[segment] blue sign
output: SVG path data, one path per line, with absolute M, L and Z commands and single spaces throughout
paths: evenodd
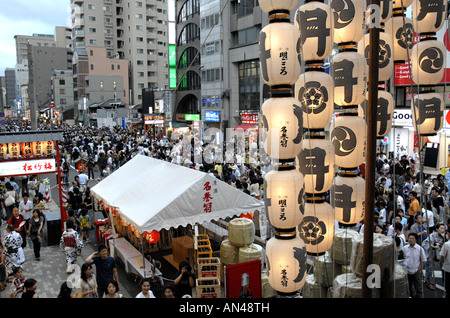
M 205 111 L 205 116 L 204 121 L 207 122 L 220 122 L 220 112 L 218 111 Z

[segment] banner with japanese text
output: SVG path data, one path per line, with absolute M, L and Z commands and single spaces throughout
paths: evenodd
M 56 160 L 51 158 L 46 159 L 26 160 L 20 160 L 4 161 L 0 163 L 0 177 L 14 176 L 23 175 L 31 175 L 47 173 L 53 173 L 57 171 Z

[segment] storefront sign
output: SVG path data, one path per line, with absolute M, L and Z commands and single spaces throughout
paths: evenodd
M 392 125 L 395 126 L 402 126 L 400 127 L 407 126 L 411 126 L 413 125 L 412 120 L 412 116 L 411 109 L 396 109 L 394 112 L 393 121 Z
M 185 120 L 188 121 L 200 121 L 200 114 L 185 114 Z
M 164 124 L 164 115 L 147 115 L 145 116 L 144 117 L 144 124 L 147 125 L 160 125 Z
M 205 111 L 205 117 L 204 121 L 207 122 L 220 122 L 220 112 L 218 111 Z
M 241 120 L 243 124 L 253 124 L 257 125 L 258 123 L 259 117 L 259 113 L 257 112 L 241 112 Z
M 0 177 L 4 177 L 14 175 L 30 175 L 56 172 L 57 168 L 55 159 L 38 159 L 36 160 L 24 160 L 6 161 L 0 163 Z

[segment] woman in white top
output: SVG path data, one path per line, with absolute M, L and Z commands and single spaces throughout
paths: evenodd
M 94 298 L 98 297 L 97 296 L 97 284 L 95 275 L 93 273 L 92 265 L 87 263 L 82 264 L 81 272 L 81 276 L 77 282 L 76 286 L 77 290 L 77 293 L 79 293 L 83 295 L 83 297 Z

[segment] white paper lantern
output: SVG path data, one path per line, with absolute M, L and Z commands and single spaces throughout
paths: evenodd
M 413 0 L 393 0 L 393 10 L 396 10 L 404 8 L 406 9 L 408 7 L 412 4 Z
M 392 127 L 393 118 L 395 105 L 394 100 L 392 94 L 388 92 L 383 90 L 378 90 L 377 114 L 377 138 L 384 138 L 390 131 Z
M 15 143 L 13 142 L 8 144 L 8 152 L 11 158 L 15 159 L 20 157 L 20 143 Z
M 332 38 L 333 28 L 333 20 L 332 9 L 328 4 L 324 4 L 323 1 L 311 1 L 299 7 L 296 13 L 294 25 L 300 30 L 300 37 L 302 48 L 302 59 L 308 64 L 322 64 L 331 55 L 333 48 L 333 42 Z
M 335 171 L 335 160 L 334 147 L 331 141 L 318 137 L 311 136 L 310 138 L 305 138 L 302 143 L 302 150 L 298 157 L 298 164 L 299 170 L 305 178 L 305 191 L 308 193 L 323 193 L 329 190 L 332 185 Z
M 365 27 L 365 0 L 349 0 L 345 1 L 341 0 L 331 0 L 330 5 L 333 11 L 334 21 L 333 19 L 334 31 L 333 41 L 337 44 L 354 42 L 355 44 L 363 38 Z
M 41 156 L 45 154 L 46 147 L 45 144 L 47 142 L 43 141 L 34 141 L 36 142 L 32 142 L 32 147 L 33 155 L 36 156 Z
M 437 38 L 429 38 L 427 39 L 423 39 L 413 47 L 411 58 L 412 77 L 414 82 L 419 85 L 437 85 L 442 79 L 444 74 L 445 66 L 446 49 L 443 43 L 435 39 Z
M 414 28 L 415 31 L 421 35 L 430 34 L 434 34 L 442 28 L 446 19 L 447 9 L 447 0 L 414 0 L 412 3 L 412 13 Z
M 289 294 L 295 293 L 305 285 L 306 275 L 307 263 L 306 265 L 307 253 L 305 244 L 300 238 L 296 236 L 294 231 L 294 235 L 277 235 L 269 240 L 266 245 L 266 263 L 268 274 L 268 279 L 269 283 L 273 289 L 280 293 Z
M 334 183 L 330 193 L 330 200 L 335 212 L 335 219 L 342 224 L 349 226 L 353 226 L 364 219 L 365 206 L 365 180 L 354 173 L 342 173 L 334 179 Z
M 422 136 L 434 136 L 442 129 L 444 121 L 444 116 L 445 104 L 442 95 L 434 92 L 430 92 L 428 93 L 421 93 L 414 97 L 414 102 L 412 106 L 413 123 L 418 134 Z
M 298 0 L 259 0 L 259 6 L 263 12 L 269 13 L 268 14 L 269 18 L 289 17 L 290 13 L 290 11 L 294 10 L 298 4 Z
M 343 168 L 354 168 L 360 166 L 365 160 L 366 136 L 366 124 L 364 119 L 360 117 L 355 114 L 341 114 L 334 120 L 334 124 L 332 125 L 331 138 L 331 142 L 333 143 L 335 151 L 335 164 Z
M 394 110 L 395 106 L 394 101 L 392 94 L 384 90 L 378 90 L 377 115 L 377 138 L 380 139 L 384 138 L 390 131 L 392 127 L 393 118 L 394 114 Z M 367 124 L 366 112 L 367 114 L 367 100 L 361 104 L 358 110 L 359 116 L 366 120 Z
M 403 16 L 403 13 L 398 15 L 394 15 L 391 19 L 386 22 L 385 31 L 391 36 L 393 49 L 394 63 L 404 64 L 411 56 L 412 50 L 414 43 L 414 31 L 413 24 L 412 20 L 408 18 Z
M 275 23 L 270 23 L 261 30 L 259 47 L 260 51 L 261 75 L 265 83 L 270 86 L 292 86 L 297 81 L 301 71 L 300 59 L 299 30 L 289 22 L 279 22 Z
M 294 159 L 298 155 L 301 149 L 301 143 L 303 136 L 303 112 L 300 106 L 298 106 L 299 102 L 294 97 L 283 97 L 279 98 L 270 98 L 262 105 L 261 112 L 263 131 L 264 151 L 272 158 L 281 160 Z
M 379 73 L 378 80 L 379 82 L 386 81 L 393 75 L 394 67 L 394 63 L 392 42 L 392 38 L 385 32 L 381 30 L 379 41 Z M 368 32 L 359 43 L 358 46 L 358 53 L 363 54 L 366 60 L 366 72 L 368 75 L 369 69 L 370 35 Z
M 303 219 L 304 208 L 303 204 L 304 198 L 304 179 L 301 173 L 296 170 L 295 166 L 291 165 L 292 166 L 281 166 L 276 169 L 278 170 L 272 170 L 266 174 L 264 181 L 265 196 L 264 197 L 265 205 L 269 221 L 272 226 L 278 229 L 290 229 L 295 228 Z
M 45 150 L 44 154 L 48 156 L 52 156 L 55 149 L 55 142 L 53 141 L 45 141 L 44 143 L 45 147 L 44 148 Z
M 365 60 L 363 55 L 359 53 L 354 49 L 350 49 L 339 53 L 333 57 L 332 66 L 332 74 L 334 81 L 334 99 L 336 104 L 340 106 L 357 106 L 365 100 L 366 88 L 366 73 Z
M 1 143 L 0 146 L 0 159 L 2 159 L 6 158 L 6 156 L 8 152 L 8 144 L 6 143 Z
M 331 205 L 322 198 L 318 197 L 314 198 L 306 198 L 305 213 L 302 223 L 298 227 L 299 236 L 305 243 L 308 254 L 313 255 L 321 255 L 331 248 L 333 242 L 335 221 L 334 211 Z
M 307 71 L 301 75 L 295 85 L 295 98 L 298 100 L 303 111 L 303 127 L 311 129 L 322 129 L 329 125 L 333 116 L 334 110 L 334 93 L 333 78 L 328 74 L 323 71 L 313 69 Z

